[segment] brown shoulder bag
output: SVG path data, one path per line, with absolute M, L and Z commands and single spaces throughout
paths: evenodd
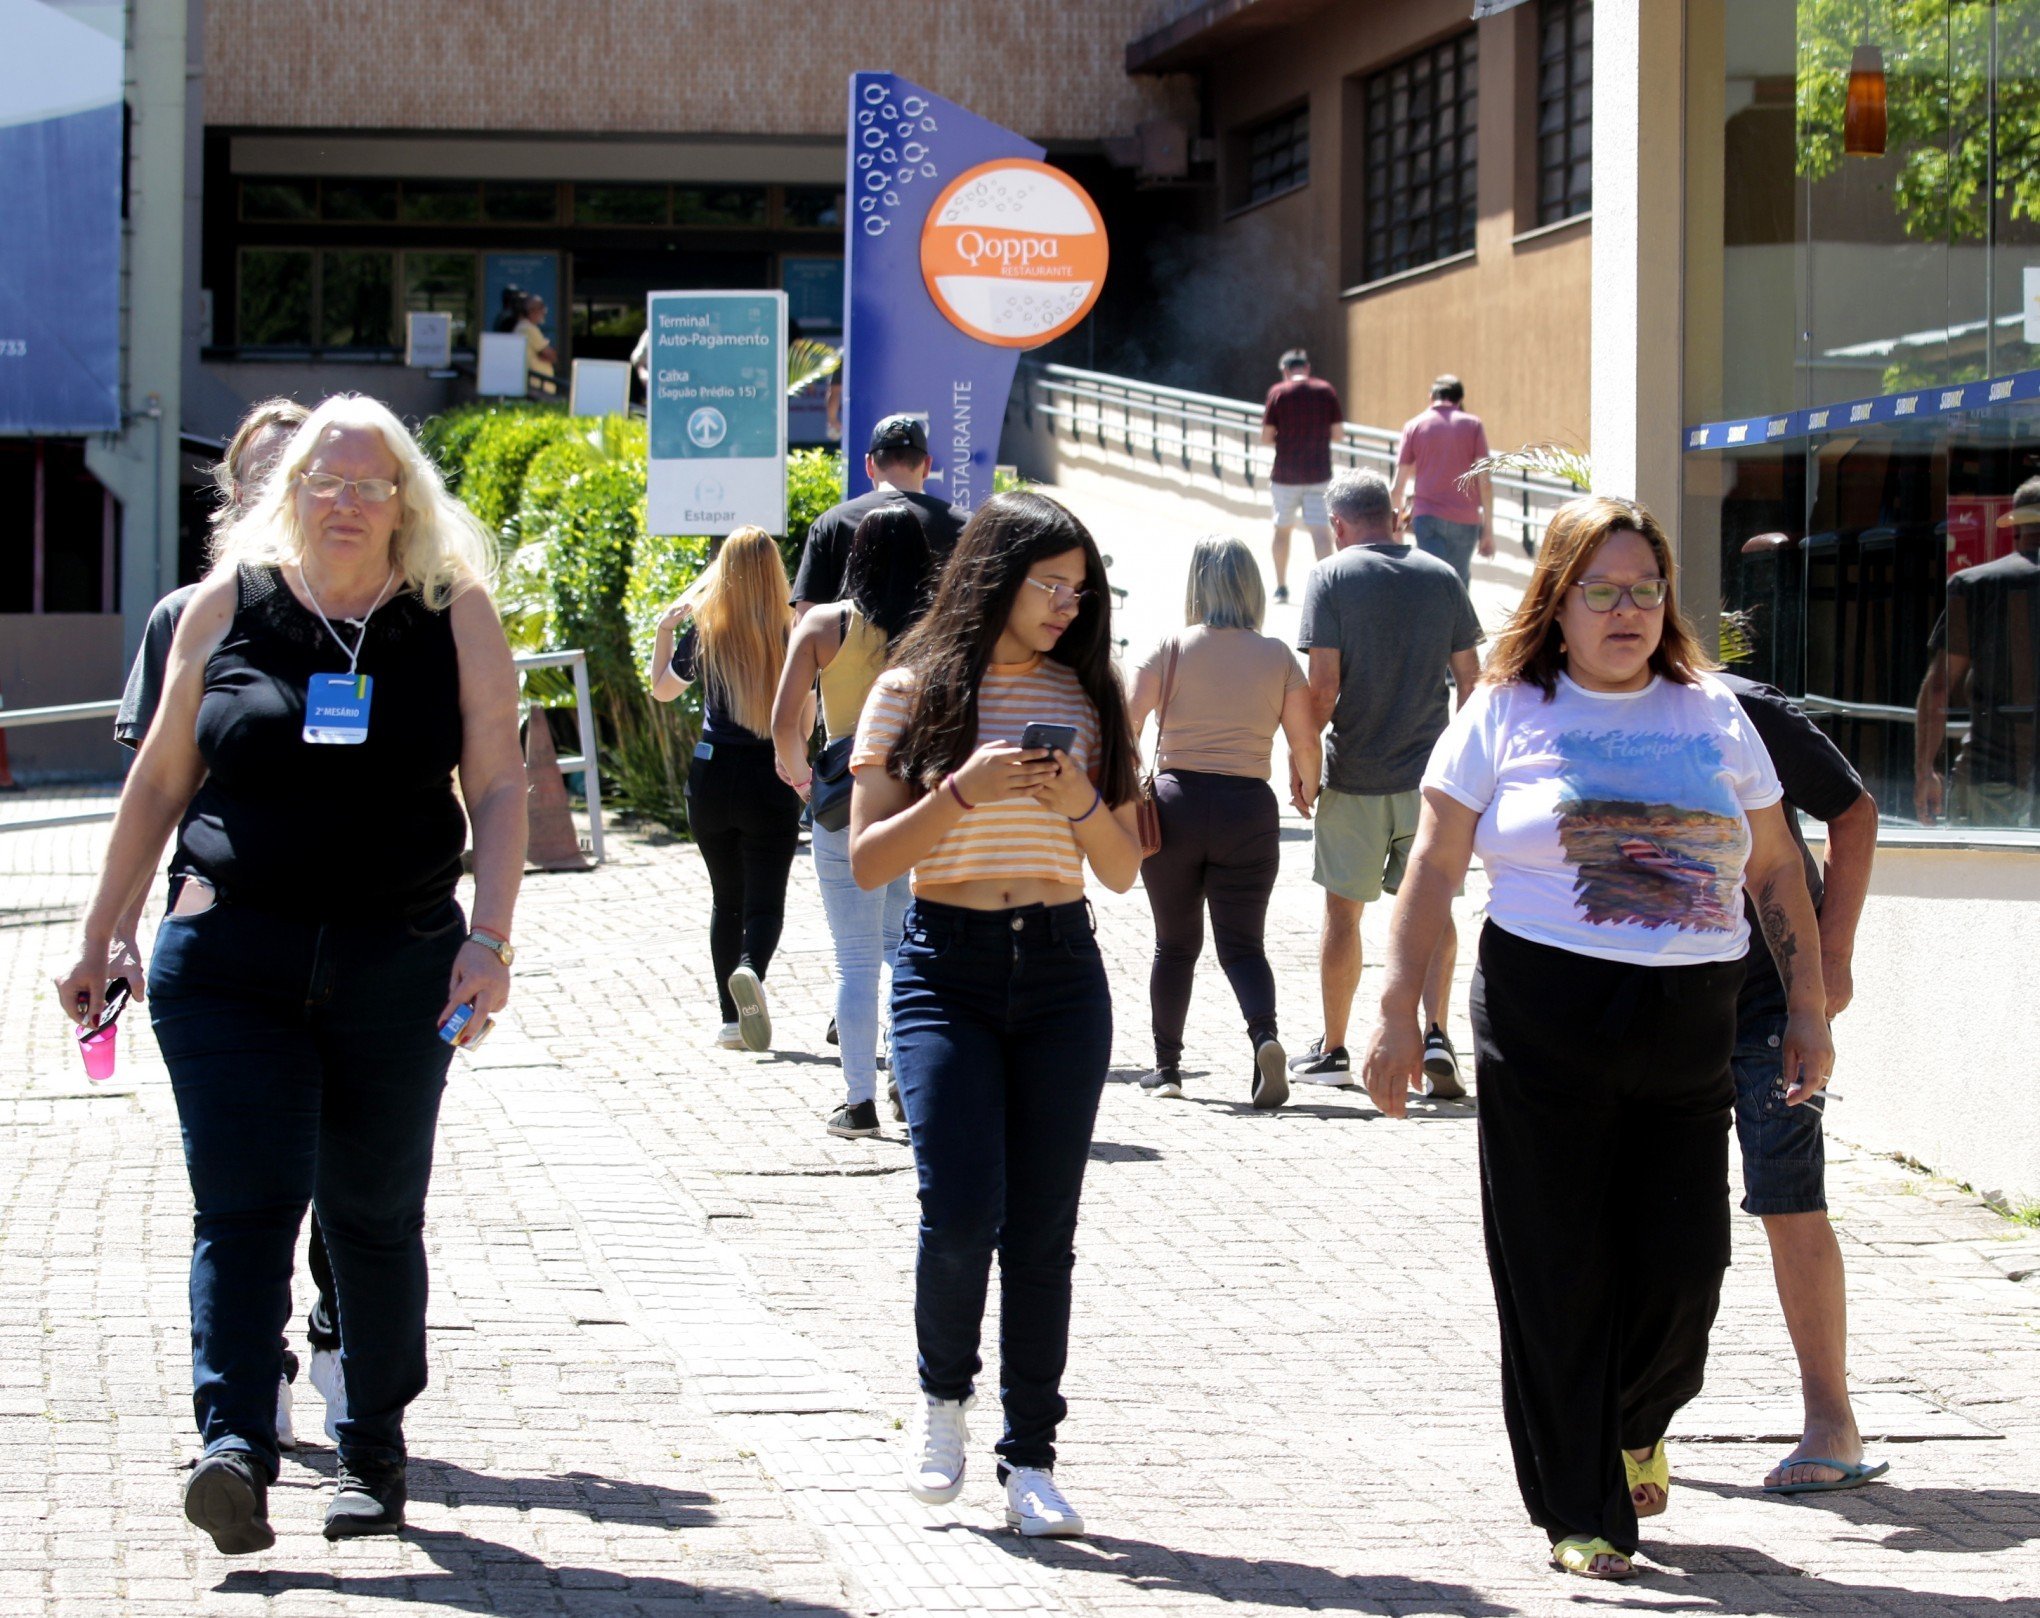
M 1143 860 L 1152 856 L 1161 849 L 1162 839 L 1159 805 L 1155 783 L 1156 771 L 1151 768 L 1143 774 L 1137 808 L 1137 827 Z M 1159 761 L 1170 698 L 1172 693 L 1180 647 L 1178 640 L 1172 636 L 1163 673 L 1162 690 L 1156 721 L 1156 760 Z

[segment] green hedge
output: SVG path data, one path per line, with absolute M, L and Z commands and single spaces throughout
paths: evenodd
M 598 725 L 605 797 L 612 806 L 683 830 L 686 764 L 700 722 L 697 691 L 671 706 L 650 699 L 647 666 L 657 619 L 707 565 L 710 540 L 645 535 L 646 429 L 641 418 L 570 418 L 556 406 L 514 404 L 464 406 L 427 422 L 419 437 L 455 491 L 498 537 L 502 555 L 496 600 L 517 651 L 585 648 Z M 813 519 L 842 498 L 841 457 L 815 449 L 789 457 L 787 533 L 782 542 L 790 575 Z M 527 695 L 541 704 L 570 701 L 571 682 L 542 672 L 528 678 Z

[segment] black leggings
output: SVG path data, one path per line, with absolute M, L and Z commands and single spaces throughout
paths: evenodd
M 1653 967 L 1595 959 L 1522 939 L 1489 922 L 1483 929 L 1471 1000 L 1479 1097 L 1478 1122 L 1485 1235 L 1500 1324 L 1504 1414 L 1528 1514 L 1552 1538 L 1602 1535 L 1627 1555 L 1637 1547 L 1637 1522 L 1619 1453 L 1661 1440 L 1676 1412 L 1699 1392 L 1729 1249 L 1727 1145 L 1735 1091 L 1730 1067 L 1743 962 Z
M 739 1020 L 728 987 L 729 976 L 742 964 L 764 978 L 780 937 L 790 868 L 797 849 L 801 800 L 777 775 L 770 746 L 733 747 L 723 744 L 708 758 L 694 757 L 685 788 L 690 827 L 711 881 L 710 951 L 723 1022 Z
M 1276 995 L 1272 971 L 1263 950 L 1266 911 L 1279 868 L 1279 812 L 1269 783 L 1248 777 L 1186 771 L 1165 771 L 1155 779 L 1162 830 L 1162 849 L 1143 863 L 1142 877 L 1155 921 L 1156 945 L 1149 983 L 1157 1064 L 1166 1067 L 1179 1063 L 1196 962 L 1203 946 L 1205 904 L 1209 905 L 1218 961 L 1233 989 L 1253 1042 L 1276 1034 Z

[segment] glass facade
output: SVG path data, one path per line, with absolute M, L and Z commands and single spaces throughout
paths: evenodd
M 1688 190 L 1685 549 L 1696 578 L 1718 544 L 1720 597 L 1749 653 L 1732 666 L 1798 696 L 1861 770 L 1888 823 L 1995 833 L 2040 827 L 2034 705 L 2040 677 L 2040 528 L 2013 515 L 2021 489 L 2040 474 L 2040 287 L 2040 0 L 1722 0 L 1689 9 Z M 1881 87 L 1886 127 L 1865 115 Z M 2040 480 L 2024 494 L 2040 520 Z

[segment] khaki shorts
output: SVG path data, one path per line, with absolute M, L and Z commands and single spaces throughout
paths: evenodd
M 1422 800 L 1420 790 L 1388 794 L 1350 794 L 1326 788 L 1314 808 L 1314 881 L 1330 892 L 1355 903 L 1368 903 L 1397 892 L 1404 876 L 1418 826 Z
M 1330 525 L 1325 501 L 1326 484 L 1294 485 L 1271 483 L 1274 524 L 1279 527 L 1301 526 L 1321 528 Z

